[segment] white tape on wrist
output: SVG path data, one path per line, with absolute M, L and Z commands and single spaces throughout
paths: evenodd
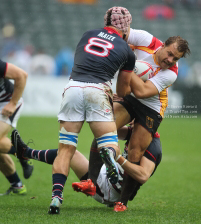
M 121 156 L 122 155 L 120 155 L 119 155 L 116 160 L 117 162 L 118 160 Z
M 127 161 L 127 159 L 125 159 L 123 163 L 120 165 L 123 166 Z

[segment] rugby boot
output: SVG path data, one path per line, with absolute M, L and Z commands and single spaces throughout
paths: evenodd
M 60 208 L 61 204 L 58 198 L 56 197 L 52 199 L 48 213 L 51 214 L 60 214 Z
M 123 203 L 119 202 L 115 202 L 114 211 L 117 212 L 122 212 L 126 210 L 127 210 L 127 208 Z
M 33 163 L 31 160 L 27 159 L 25 159 L 27 160 L 23 159 L 18 160 L 20 161 L 23 171 L 24 178 L 27 179 L 31 176 L 34 168 Z
M 119 178 L 118 166 L 117 165 L 114 159 L 113 152 L 106 147 L 104 147 L 100 149 L 100 155 L 102 159 L 102 160 L 106 166 L 106 168 L 107 176 L 109 180 L 112 184 L 116 184 L 118 182 Z
M 28 147 L 22 140 L 17 130 L 15 129 L 12 131 L 11 138 L 12 143 L 16 150 L 17 157 L 19 160 L 23 169 L 23 174 L 25 179 L 28 179 L 32 174 L 34 168 L 33 163 L 33 162 L 29 160 L 29 159 L 24 156 L 25 151 L 29 148 Z
M 0 196 L 9 195 L 26 195 L 27 193 L 26 186 L 24 185 L 20 187 L 13 187 L 11 186 L 5 193 L 1 194 L 0 195 Z
M 88 180 L 84 180 L 80 182 L 76 182 L 72 183 L 72 188 L 75 190 L 73 191 L 81 192 L 87 195 L 88 196 L 94 196 L 96 193 L 96 187 L 92 181 L 91 179 L 86 179 Z

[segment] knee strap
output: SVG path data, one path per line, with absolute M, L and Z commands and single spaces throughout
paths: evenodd
M 59 143 L 61 143 L 75 146 L 76 147 L 77 147 L 78 137 L 78 133 L 68 132 L 63 128 L 65 127 L 62 127 L 59 133 Z
M 115 132 L 111 132 L 103 135 L 98 138 L 96 138 L 97 143 L 98 147 L 99 148 L 105 146 L 109 144 L 113 144 L 118 146 L 118 142 L 117 131 L 113 131 Z

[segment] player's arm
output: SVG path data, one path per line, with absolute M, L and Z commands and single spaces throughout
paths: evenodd
M 175 81 L 177 77 L 177 68 L 175 65 L 175 70 L 168 69 L 164 70 L 160 70 L 157 74 L 145 82 L 142 81 L 137 75 L 133 75 L 131 81 L 131 90 L 137 98 L 147 98 L 156 95 L 166 88 L 173 84 Z
M 127 174 L 131 176 L 131 177 L 139 182 L 139 183 L 144 184 L 149 178 L 153 172 L 155 168 L 155 163 L 148 159 L 144 156 L 142 158 L 140 162 L 140 165 L 138 165 L 131 163 L 125 159 L 125 158 L 121 156 L 117 161 L 123 168 Z
M 132 75 L 134 75 L 133 69 L 134 69 L 136 59 L 135 55 L 132 51 L 128 45 L 127 46 L 128 52 L 128 56 L 127 60 L 122 68 L 120 69 L 119 74 L 117 79 L 116 90 L 117 94 L 119 97 L 123 97 L 131 93 L 131 81 Z
M 148 80 L 145 82 L 140 79 L 136 74 L 133 74 L 131 80 L 131 91 L 134 93 L 135 97 L 140 99 L 145 98 L 151 97 L 158 94 L 159 93 L 157 88 L 156 87 L 152 82 Z
M 28 77 L 27 73 L 18 67 L 12 64 L 8 63 L 7 64 L 7 68 L 5 74 L 5 78 L 14 80 L 14 89 L 11 100 L 10 101 L 3 109 L 2 112 L 3 115 L 7 116 L 11 116 L 14 112 L 16 108 L 16 106 L 24 90 L 26 83 L 27 75 Z
M 130 81 L 131 83 L 132 72 L 128 72 L 121 70 L 123 71 L 120 71 L 117 79 L 116 90 L 118 96 L 123 97 L 131 93 L 131 88 Z

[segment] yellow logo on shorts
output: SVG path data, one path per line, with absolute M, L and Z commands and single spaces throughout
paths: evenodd
M 153 128 L 154 121 L 155 120 L 151 118 L 147 116 L 146 116 L 146 124 L 148 128 Z

